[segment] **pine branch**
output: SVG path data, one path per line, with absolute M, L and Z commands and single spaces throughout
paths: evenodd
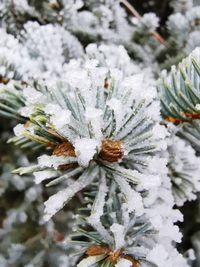
M 200 138 L 200 112 L 199 108 L 200 100 L 200 90 L 199 86 L 200 70 L 200 66 L 199 55 L 200 51 L 198 47 L 196 50 L 195 50 L 176 67 L 172 67 L 171 71 L 168 77 L 164 74 L 160 81 L 159 85 L 159 89 L 162 107 L 162 114 L 165 120 L 172 123 L 176 125 L 180 125 L 180 130 L 178 134 L 189 140 L 196 150 L 200 150 L 199 136 Z
M 199 165 L 200 163 L 199 158 L 195 154 L 195 152 L 189 144 L 185 144 L 185 141 L 180 138 L 176 136 L 172 133 L 168 142 L 168 149 L 169 157 L 168 166 L 169 174 L 172 184 L 172 192 L 174 196 L 176 205 L 181 206 L 187 201 L 191 201 L 197 198 L 197 194 L 195 194 L 199 191 L 200 187 Z
M 22 147 L 35 146 L 36 143 L 41 144 L 48 149 L 51 155 L 43 155 L 38 158 L 38 165 L 33 168 L 20 169 L 15 173 L 26 173 L 34 171 L 36 183 L 52 179 L 45 185 L 50 186 L 63 184 L 64 188 L 45 202 L 47 218 L 48 219 L 58 211 L 79 191 L 83 189 L 91 183 L 100 179 L 102 170 L 107 172 L 117 183 L 131 209 L 141 215 L 143 211 L 142 197 L 135 187 L 139 186 L 145 190 L 158 186 L 160 182 L 159 177 L 146 171 L 148 164 L 140 163 L 140 156 L 153 155 L 160 151 L 164 134 L 164 128 L 158 124 L 157 108 L 154 112 L 155 92 L 155 88 L 151 86 L 152 95 L 150 99 L 140 94 L 140 86 L 148 86 L 148 76 L 143 80 L 137 80 L 137 74 L 130 78 L 125 74 L 120 81 L 112 74 L 110 66 L 103 60 L 100 66 L 94 68 L 95 77 L 100 81 L 97 85 L 91 73 L 83 63 L 72 70 L 69 69 L 67 76 L 70 82 L 65 88 L 59 86 L 55 91 L 47 86 L 40 86 L 36 84 L 21 89 L 20 95 L 24 97 L 25 106 L 18 111 L 26 116 L 27 123 L 15 126 L 14 131 L 17 136 L 11 140 Z M 127 60 L 132 68 L 130 60 L 127 54 L 119 48 L 116 52 L 117 64 L 123 59 Z M 74 72 L 81 73 L 80 78 L 82 82 L 74 86 Z M 163 135 L 157 137 L 156 128 L 162 128 Z M 132 158 L 135 158 L 134 169 L 126 167 L 132 165 Z M 134 90 L 132 92 L 132 79 L 136 81 Z M 122 81 L 130 80 L 125 87 Z M 95 54 L 88 54 L 89 59 L 93 58 Z M 16 98 L 17 94 L 13 91 L 12 98 Z M 102 76 L 102 67 L 107 70 Z M 133 197 L 136 204 L 131 205 Z M 92 84 L 92 90 L 86 84 Z M 123 91 L 119 90 L 120 86 L 124 87 Z M 99 52 L 97 48 L 95 58 Z M 86 86 L 87 94 L 83 90 Z M 105 59 L 110 55 L 105 54 Z M 102 60 L 102 52 L 99 55 Z M 91 106 L 91 98 L 94 104 Z M 5 97 L 8 102 L 9 97 Z M 105 88 L 106 79 L 107 83 Z
M 141 19 L 141 16 L 135 8 L 126 0 L 120 0 L 120 1 L 126 8 L 129 12 L 139 20 Z M 160 43 L 166 46 L 167 46 L 166 41 L 158 32 L 152 32 L 153 37 Z
M 149 266 L 154 266 L 154 264 L 149 262 L 146 258 L 148 251 L 152 250 L 149 246 L 154 244 L 157 235 L 150 223 L 144 222 L 147 220 L 138 217 L 133 213 L 129 213 L 126 205 L 117 190 L 116 184 L 112 182 L 111 190 L 107 192 L 105 181 L 103 178 L 99 184 L 102 192 L 98 193 L 98 184 L 93 184 L 93 190 L 92 192 L 97 194 L 94 201 L 94 194 L 89 193 L 88 191 L 86 200 L 90 194 L 91 210 L 89 207 L 85 210 L 79 210 L 78 220 L 75 228 L 67 243 L 72 246 L 79 246 L 79 251 L 78 266 L 84 266 L 91 261 L 95 261 L 98 267 L 103 266 L 116 266 L 117 263 L 128 262 L 133 267 L 138 267 L 145 262 L 148 262 Z M 142 238 L 146 238 L 147 247 L 145 249 L 145 244 L 139 245 Z M 102 223 L 106 227 L 102 229 Z M 89 218 L 87 214 L 91 214 Z M 142 250 L 146 252 L 141 253 Z

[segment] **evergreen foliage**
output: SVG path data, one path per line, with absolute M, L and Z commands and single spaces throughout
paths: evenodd
M 5 267 L 154 267 L 183 267 L 200 266 L 200 251 L 198 197 L 200 190 L 200 163 L 199 159 L 200 145 L 200 37 L 200 2 L 185 0 L 141 3 L 133 1 L 96 0 L 0 0 L 0 116 L 1 120 L 0 157 L 0 266 Z M 194 207 L 192 221 L 188 216 L 190 207 Z M 196 204 L 192 206 L 188 203 L 195 200 Z

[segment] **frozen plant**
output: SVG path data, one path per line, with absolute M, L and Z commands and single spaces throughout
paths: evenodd
M 177 207 L 197 198 L 200 189 L 199 166 L 200 99 L 199 92 L 200 58 L 199 47 L 177 66 L 173 66 L 169 74 L 165 71 L 160 75 L 160 69 L 176 63 L 199 45 L 199 9 L 193 1 L 166 1 L 177 12 L 159 18 L 151 11 L 145 14 L 139 12 L 125 0 L 118 1 L 112 0 L 41 0 L 1 0 L 0 6 L 0 115 L 4 118 L 1 126 L 4 132 L 1 138 L 1 156 L 2 162 L 0 180 L 1 208 L 3 215 L 0 221 L 0 265 L 7 267 L 42 267 L 46 266 L 53 267 L 164 267 L 191 266 L 194 256 L 191 248 L 181 245 L 182 235 L 177 224 L 183 225 L 183 216 Z M 5 126 L 14 126 L 14 137 L 10 138 L 11 134 Z M 149 1 L 153 10 L 157 5 L 156 1 Z M 17 145 L 23 152 L 14 153 Z M 188 237 L 184 230 L 183 243 Z M 160 76 L 157 89 L 155 81 Z M 4 143 L 9 138 L 9 147 Z M 198 251 L 197 240 L 193 239 Z M 136 4 L 145 7 L 140 1 Z M 12 151 L 8 151 L 14 143 Z M 23 155 L 27 153 L 29 160 Z M 185 213 L 185 206 L 181 210 Z
M 164 229 L 158 227 L 159 223 L 163 219 L 165 223 L 165 229 L 168 228 L 168 234 L 171 230 L 175 239 L 175 234 L 179 235 L 176 228 L 168 225 L 170 220 L 159 212 L 159 204 L 157 207 L 157 213 L 151 212 L 149 206 L 141 217 L 132 212 L 130 214 L 128 206 L 123 200 L 123 196 L 119 192 L 114 182 L 112 180 L 108 190 L 105 178 L 97 184 L 93 184 L 93 191 L 86 194 L 85 201 L 88 208 L 81 210 L 77 218 L 77 225 L 74 229 L 71 238 L 66 239 L 67 246 L 74 246 L 75 251 L 79 250 L 77 257 L 78 263 L 78 267 L 92 266 L 95 262 L 97 266 L 107 265 L 112 266 L 152 267 L 155 266 L 178 266 L 179 263 L 183 266 L 188 266 L 186 261 L 176 250 L 170 243 L 172 239 L 163 234 Z M 98 186 L 99 192 L 95 198 L 95 203 L 93 199 Z M 88 217 L 86 217 L 87 214 L 92 214 Z M 165 202 L 165 208 L 168 208 Z M 82 242 L 83 238 L 86 241 Z M 152 208 L 155 210 L 155 206 Z M 82 254 L 84 258 L 82 259 Z
M 41 75 L 43 71 L 45 76 L 49 75 L 48 77 L 52 75 L 57 75 L 59 76 L 62 71 L 63 65 L 71 59 L 81 57 L 83 54 L 83 47 L 75 37 L 59 25 L 54 25 L 50 24 L 46 25 L 40 25 L 36 22 L 29 22 L 24 25 L 24 28 L 21 32 L 21 37 L 20 39 L 23 45 L 27 50 L 30 58 L 38 64 L 39 70 L 36 77 Z
M 159 105 L 156 98 L 156 91 L 151 78 L 145 77 L 142 73 L 128 76 L 118 69 L 104 66 L 98 66 L 98 60 L 91 59 L 82 62 L 73 60 L 65 69 L 67 80 L 65 86 L 54 90 L 45 87 L 35 88 L 26 85 L 22 92 L 13 89 L 13 97 L 16 101 L 19 96 L 22 105 L 20 109 L 10 112 L 18 114 L 21 120 L 28 121 L 27 125 L 19 124 L 14 129 L 16 135 L 15 142 L 24 142 L 28 139 L 41 143 L 50 148 L 52 155 L 43 155 L 38 158 L 38 164 L 27 170 L 34 172 L 37 184 L 47 179 L 54 178 L 48 185 L 52 185 L 61 182 L 69 184 L 66 189 L 60 191 L 49 199 L 45 204 L 46 221 L 59 210 L 79 191 L 90 184 L 94 180 L 106 173 L 110 173 L 116 181 L 129 202 L 133 196 L 138 199 L 134 206 L 129 207 L 137 212 L 142 213 L 142 198 L 133 185 L 139 185 L 140 190 L 147 190 L 160 184 L 160 179 L 157 173 L 151 174 L 145 167 L 145 154 L 154 154 L 167 146 L 163 140 L 166 134 L 164 127 L 159 125 Z M 11 101 L 7 99 L 8 94 L 6 90 L 2 90 L 2 100 L 5 105 Z M 72 183 L 69 178 L 78 177 L 80 178 Z M 146 86 L 145 93 L 140 91 L 141 86 Z M 18 173 L 28 172 L 22 168 Z M 15 100 L 9 109 L 16 105 Z M 133 170 L 128 166 L 134 164 Z
M 176 205 L 181 206 L 183 205 L 185 201 L 189 201 L 193 200 L 197 198 L 197 194 L 196 193 L 200 191 L 200 181 L 199 164 L 200 166 L 199 158 L 195 154 L 195 150 L 189 145 L 191 144 L 186 144 L 183 140 L 176 136 L 169 139 L 168 149 L 169 153 L 169 161 L 168 165 L 169 171 L 169 175 L 171 179 L 172 185 L 172 190 L 175 200 Z
M 178 135 L 188 140 L 198 152 L 200 148 L 199 139 L 200 116 L 199 101 L 199 97 L 200 61 L 200 49 L 196 48 L 189 56 L 179 63 L 178 67 L 172 66 L 171 71 L 168 76 L 164 71 L 159 85 L 159 89 L 162 106 L 162 114 L 165 120 L 170 122 L 178 126 Z
M 177 13 L 183 13 L 183 14 L 187 11 L 191 9 L 193 6 L 193 0 L 174 0 L 171 2 L 171 6 L 175 9 L 173 10 Z
M 111 181 L 115 187 L 114 192 L 119 191 L 127 209 L 123 216 L 128 217 L 132 213 L 145 223 L 149 221 L 156 233 L 156 239 L 147 244 L 148 250 L 141 248 L 144 254 L 133 257 L 134 263 L 143 266 L 148 262 L 164 267 L 168 265 L 175 266 L 179 262 L 187 266 L 186 260 L 176 252 L 172 242 L 180 242 L 181 236 L 175 222 L 182 219 L 179 212 L 173 209 L 174 203 L 166 173 L 166 159 L 160 158 L 160 152 L 166 149 L 167 145 L 165 139 L 167 132 L 164 126 L 160 125 L 160 107 L 154 82 L 149 72 L 135 67 L 122 47 L 112 47 L 113 54 L 110 58 L 109 47 L 91 45 L 86 48 L 87 53 L 83 59 L 71 61 L 63 67 L 67 78 L 62 86 L 55 88 L 38 84 L 20 85 L 9 85 L 1 91 L 2 112 L 6 110 L 10 116 L 14 114 L 22 122 L 14 128 L 15 136 L 11 141 L 22 146 L 33 147 L 40 143 L 49 150 L 49 154 L 44 154 L 38 157 L 38 164 L 32 166 L 19 168 L 15 173 L 25 174 L 34 173 L 36 184 L 45 183 L 47 187 L 60 184 L 58 192 L 50 197 L 45 203 L 45 221 L 47 221 L 67 203 L 73 196 L 86 187 L 94 192 L 93 183 L 100 183 L 93 200 L 94 205 L 87 220 L 90 225 L 100 233 L 101 239 L 111 247 L 115 245 L 114 250 L 123 249 L 127 242 L 117 237 L 118 225 L 123 233 L 123 226 L 119 226 L 122 222 L 115 221 L 117 228 L 106 229 L 108 223 L 100 220 L 104 213 L 104 203 L 107 191 L 111 189 Z M 165 251 L 164 258 L 156 260 L 155 256 L 160 250 Z M 130 65 L 129 71 L 119 63 L 123 60 Z M 178 255 L 175 259 L 171 258 L 171 252 Z M 109 232 L 113 230 L 113 237 L 118 238 L 116 242 Z M 120 256 L 115 263 L 120 264 Z M 18 109 L 14 109 L 18 102 Z M 168 229 L 167 234 L 163 226 Z M 118 210 L 121 206 L 120 200 Z M 145 234 L 140 237 L 144 239 Z

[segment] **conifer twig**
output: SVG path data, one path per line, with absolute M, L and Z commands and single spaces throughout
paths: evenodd
M 139 19 L 137 20 L 141 20 L 141 16 L 135 8 L 126 0 L 120 0 L 120 1 L 126 8 L 131 14 L 137 18 Z M 166 42 L 164 38 L 157 32 L 152 32 L 153 37 L 159 42 L 164 45 L 166 45 Z

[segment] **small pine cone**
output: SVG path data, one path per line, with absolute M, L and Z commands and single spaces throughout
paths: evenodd
M 6 85 L 9 81 L 9 79 L 5 77 L 0 76 L 0 83 L 5 84 Z
M 105 254 L 107 255 L 110 251 L 110 249 L 108 247 L 99 245 L 94 245 L 90 246 L 87 250 L 86 253 L 88 256 L 93 256 Z
M 58 156 L 62 156 L 75 157 L 76 155 L 75 156 L 75 151 L 73 146 L 70 142 L 66 141 L 64 141 L 64 142 L 56 146 L 53 151 L 53 155 Z M 69 164 L 64 164 L 59 166 L 59 169 L 64 170 L 68 170 L 66 169 L 72 168 L 77 166 L 77 163 L 73 163 Z
M 121 249 L 116 251 L 111 251 L 109 255 L 108 260 L 114 264 L 115 265 L 121 257 L 122 253 L 122 250 Z
M 63 142 L 55 147 L 53 153 L 53 155 L 60 156 L 68 156 L 75 157 L 76 155 L 75 156 L 75 151 L 73 146 L 70 142 L 66 141 Z
M 123 152 L 122 141 L 118 141 L 109 139 L 106 139 L 102 141 L 102 145 L 101 150 L 99 154 L 100 158 L 109 162 L 116 162 L 123 158 Z

